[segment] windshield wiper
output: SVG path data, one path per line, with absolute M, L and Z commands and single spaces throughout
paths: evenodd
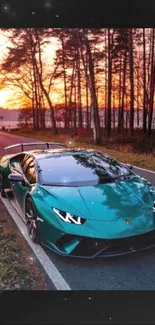
M 115 182 L 115 180 L 123 179 L 127 179 L 132 176 L 132 172 L 131 174 L 121 175 L 117 176 L 113 178 Z
M 60 187 L 65 186 L 65 185 L 53 183 L 48 184 L 50 183 L 47 184 L 47 183 L 44 184 L 40 184 L 43 186 L 53 186 L 57 187 L 55 186 Z

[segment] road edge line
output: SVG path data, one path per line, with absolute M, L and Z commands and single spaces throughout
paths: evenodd
M 36 257 L 39 261 L 46 273 L 57 290 L 71 290 L 70 286 L 67 283 L 63 277 L 54 264 L 47 255 L 41 246 L 33 243 L 29 237 L 26 227 L 24 223 L 16 211 L 11 205 L 7 199 L 1 197 L 1 200 L 4 205 L 20 231 L 31 248 Z
M 155 174 L 155 172 L 153 172 L 153 171 L 142 168 L 138 167 L 133 165 L 133 169 L 134 168 L 144 171 L 154 174 Z

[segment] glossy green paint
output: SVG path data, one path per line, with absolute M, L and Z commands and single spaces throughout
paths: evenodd
M 138 177 L 135 177 L 127 181 L 121 181 L 111 184 L 92 186 L 78 188 L 54 187 L 45 187 L 39 186 L 37 190 L 32 195 L 40 216 L 44 219 L 44 223 L 40 224 L 40 230 L 42 234 L 42 240 L 51 245 L 60 238 L 63 233 L 66 233 L 79 236 L 83 236 L 95 238 L 111 239 L 120 238 L 141 234 L 155 229 L 155 214 L 153 211 L 153 204 L 155 200 L 155 188 Z M 82 225 L 77 225 L 66 223 L 60 219 L 52 210 L 52 207 L 66 211 L 77 216 L 85 218 L 86 222 Z M 130 221 L 130 225 L 126 223 L 126 220 Z
M 40 240 L 49 247 L 61 252 L 56 245 L 57 240 L 61 238 L 65 234 L 75 235 L 76 238 L 66 248 L 66 254 L 69 254 L 76 246 L 79 242 L 78 236 L 82 236 L 91 238 L 106 239 L 115 239 L 128 237 L 145 233 L 155 229 L 155 212 L 153 212 L 153 204 L 155 200 L 155 187 L 135 174 L 130 179 L 123 181 L 117 181 L 113 183 L 99 185 L 79 187 L 49 186 L 43 186 L 39 185 L 27 187 L 20 183 L 12 184 L 15 196 L 23 212 L 25 211 L 25 199 L 27 195 L 31 195 L 37 210 L 38 217 L 42 219 L 39 223 Z M 78 225 L 67 223 L 60 219 L 51 208 L 56 208 L 86 219 L 84 225 Z M 8 184 L 8 176 L 9 170 L 7 164 L 3 160 L 1 167 L 4 179 Z
M 27 185 L 26 187 L 24 184 L 20 183 L 12 183 L 11 186 L 13 189 L 14 196 L 15 196 L 18 201 L 20 207 L 23 212 L 25 209 L 25 201 L 27 194 L 32 194 L 34 189 L 35 188 Z

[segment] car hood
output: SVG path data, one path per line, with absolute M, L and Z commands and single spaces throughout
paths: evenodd
M 124 181 L 117 181 L 113 183 L 105 184 L 101 184 L 92 186 L 78 187 L 68 187 L 44 186 L 44 189 L 50 194 L 54 195 L 60 203 L 60 200 L 63 200 L 63 202 L 72 207 L 75 211 L 74 213 L 82 214 L 88 219 L 94 220 L 113 221 L 123 217 L 128 218 L 134 218 L 146 215 L 153 210 L 153 203 L 155 199 L 155 187 L 140 178 L 136 176 Z M 62 209 L 63 211 L 63 204 Z

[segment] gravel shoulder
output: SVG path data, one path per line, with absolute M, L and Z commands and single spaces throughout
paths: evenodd
M 31 251 L 26 241 L 23 237 L 1 201 L 0 199 L 0 253 L 0 290 L 48 290 L 48 285 L 43 273 L 40 269 L 37 261 L 34 255 Z

